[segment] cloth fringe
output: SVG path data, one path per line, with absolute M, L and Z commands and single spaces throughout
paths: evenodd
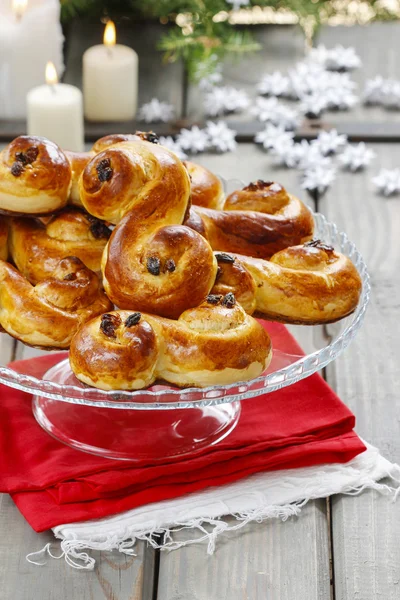
M 357 484 L 340 485 L 340 476 L 336 485 L 332 485 L 332 465 L 321 467 L 317 473 L 315 468 L 308 468 L 297 470 L 305 472 L 313 470 L 315 475 L 319 476 L 318 485 L 311 477 L 306 485 L 300 474 L 289 477 L 275 477 L 274 486 L 280 485 L 282 490 L 293 487 L 293 480 L 303 483 L 295 494 L 300 499 L 282 504 L 265 505 L 265 496 L 263 500 L 264 504 L 251 509 L 238 512 L 228 510 L 219 516 L 212 515 L 176 520 L 163 526 L 148 523 L 142 529 L 135 523 L 129 524 L 129 514 L 99 521 L 93 523 L 92 531 L 93 535 L 85 536 L 84 532 L 78 533 L 80 529 L 90 528 L 91 523 L 60 526 L 53 530 L 56 537 L 60 539 L 60 555 L 54 555 L 48 542 L 41 550 L 28 554 L 26 558 L 30 563 L 40 566 L 46 565 L 46 556 L 56 559 L 64 558 L 69 566 L 82 570 L 93 570 L 96 561 L 86 550 L 109 551 L 115 550 L 128 555 L 135 556 L 134 547 L 137 541 L 144 541 L 154 549 L 165 550 L 173 550 L 196 543 L 207 542 L 207 554 L 214 554 L 218 537 L 223 534 L 241 529 L 251 522 L 262 522 L 268 519 L 277 518 L 284 521 L 293 516 L 298 516 L 305 505 L 311 500 L 339 493 L 351 496 L 360 495 L 365 489 L 371 489 L 385 495 L 391 496 L 394 502 L 400 494 L 400 467 L 387 461 L 381 457 L 376 449 L 369 446 L 364 455 L 375 453 L 375 459 L 380 466 L 375 474 L 357 472 Z M 193 530 L 193 535 L 189 540 L 180 541 L 176 538 L 176 534 L 187 529 Z M 336 465 L 342 476 L 345 468 L 351 474 L 355 469 L 351 466 L 357 458 L 346 465 Z M 399 485 L 394 487 L 385 483 L 378 483 L 374 475 L 381 480 L 386 477 Z M 248 502 L 252 495 L 251 482 L 253 476 L 246 481 Z M 260 475 L 266 478 L 274 474 L 258 474 L 255 479 L 260 480 Z M 238 484 L 229 485 L 231 492 Z M 234 518 L 236 522 L 227 521 L 226 517 Z M 120 526 L 113 529 L 113 520 Z M 242 503 L 241 490 L 241 486 L 239 496 Z M 224 510 L 219 506 L 218 511 Z

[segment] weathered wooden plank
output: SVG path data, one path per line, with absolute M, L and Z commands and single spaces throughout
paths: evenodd
M 144 545 L 139 543 L 136 550 L 137 555 L 132 557 L 115 552 L 92 552 L 97 561 L 94 571 L 88 572 L 73 569 L 67 565 L 63 559 L 55 560 L 49 557 L 34 557 L 37 562 L 46 562 L 45 566 L 39 567 L 26 561 L 27 554 L 43 547 L 49 542 L 54 542 L 54 537 L 50 532 L 38 534 L 33 531 L 20 514 L 9 496 L 3 494 L 0 498 L 0 576 L 2 583 L 1 600 L 28 600 L 33 599 L 52 600 L 56 597 L 71 600 L 151 600 L 153 581 L 145 568 L 146 552 Z M 58 544 L 54 543 L 52 547 L 52 553 L 57 556 L 59 552 Z
M 284 522 L 274 519 L 268 522 L 250 524 L 240 531 L 227 534 L 218 540 L 215 555 L 207 556 L 205 544 L 195 544 L 176 551 L 161 553 L 159 583 L 157 600 L 254 600 L 270 598 L 275 600 L 330 600 L 328 541 L 325 501 L 318 501 L 305 506 L 301 518 L 291 518 Z M 179 539 L 183 540 L 193 538 L 193 530 L 180 533 Z
M 400 203 L 398 199 L 383 199 L 375 194 L 370 180 L 372 173 L 381 165 L 388 167 L 398 166 L 400 158 L 400 146 L 379 145 L 374 147 L 377 157 L 374 168 L 357 175 L 342 174 L 336 181 L 328 198 L 322 204 L 323 210 L 347 232 L 363 253 L 369 267 L 372 281 L 372 298 L 363 327 L 352 344 L 340 358 L 327 369 L 328 381 L 356 415 L 358 433 L 381 450 L 388 459 L 400 463 L 400 402 L 398 391 L 400 385 L 398 327 L 400 280 L 400 251 L 398 240 L 400 217 Z M 332 531 L 336 600 L 360 599 L 365 600 L 392 600 L 399 598 L 400 572 L 400 551 L 398 542 L 400 534 L 400 505 L 374 492 L 366 492 L 358 497 L 333 497 L 332 502 Z

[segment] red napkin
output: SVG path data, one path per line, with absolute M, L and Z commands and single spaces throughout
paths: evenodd
M 318 374 L 310 377 L 282 390 L 242 402 L 242 412 L 239 423 L 230 435 L 214 447 L 199 451 L 191 457 L 184 457 L 155 464 L 135 463 L 111 460 L 80 452 L 57 442 L 41 429 L 34 419 L 31 409 L 31 396 L 22 392 L 0 385 L 0 491 L 10 493 L 22 514 L 36 531 L 42 531 L 60 524 L 104 517 L 152 502 L 173 498 L 211 486 L 228 483 L 260 471 L 301 467 L 334 462 L 347 462 L 366 448 L 353 431 L 355 418 Z M 300 348 L 284 326 L 276 323 L 264 323 L 275 346 L 292 354 L 302 354 Z M 61 358 L 59 354 L 13 363 L 13 369 L 40 376 Z

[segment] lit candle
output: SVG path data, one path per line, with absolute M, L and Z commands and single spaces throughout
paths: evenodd
M 124 45 L 116 44 L 116 37 L 115 26 L 112 21 L 108 21 L 104 33 L 103 44 L 91 47 L 83 54 L 83 84 L 85 117 L 89 120 L 96 121 L 127 121 L 133 119 L 136 113 L 137 107 L 138 77 L 138 56 L 134 50 Z
M 27 96 L 27 134 L 45 137 L 58 144 L 62 149 L 74 151 L 82 151 L 84 147 L 83 108 L 82 94 L 79 89 L 71 85 L 58 83 L 57 72 L 52 62 L 48 62 L 46 66 L 46 84 L 32 89 Z
M 63 61 L 62 52 L 63 38 L 60 22 L 60 0 L 0 0 L 0 118 L 11 119 L 22 118 L 26 117 L 26 96 L 28 91 L 42 82 L 46 63 L 49 59 L 54 62 L 59 73 L 63 71 Z

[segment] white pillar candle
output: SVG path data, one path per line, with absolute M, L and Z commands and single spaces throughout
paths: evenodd
M 84 147 L 83 106 L 82 94 L 79 89 L 71 85 L 57 83 L 57 73 L 53 64 L 49 62 L 46 68 L 46 80 L 47 84 L 33 89 L 27 94 L 27 134 L 45 137 L 56 143 L 64 150 L 82 151 Z
M 63 37 L 59 20 L 60 14 L 60 4 L 58 0 L 0 0 L 0 119 L 9 119 L 24 118 L 26 114 L 26 96 L 28 91 L 42 82 L 46 63 L 49 59 L 55 64 L 58 72 L 62 74 L 63 66 L 62 49 Z
M 104 43 L 90 48 L 83 54 L 83 84 L 85 117 L 92 121 L 125 121 L 132 120 L 136 114 L 137 106 L 138 80 L 138 56 L 134 50 L 124 45 L 115 44 L 116 38 L 114 22 L 109 21 L 106 26 L 104 34 Z

